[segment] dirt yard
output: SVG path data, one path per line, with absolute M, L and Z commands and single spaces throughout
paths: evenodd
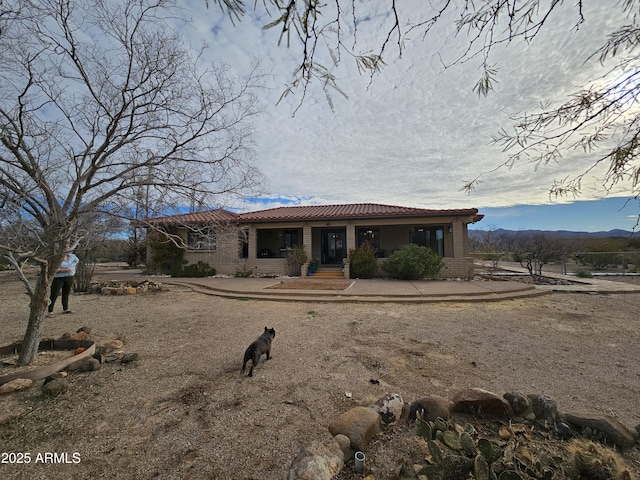
M 184 287 L 171 287 L 165 292 L 124 296 L 74 295 L 71 299 L 72 314 L 47 319 L 43 337 L 58 337 L 86 325 L 97 343 L 120 338 L 125 353 L 138 353 L 139 360 L 126 364 L 106 363 L 99 371 L 69 374 L 70 391 L 51 399 L 40 394 L 41 380 L 28 389 L 0 397 L 0 479 L 284 479 L 297 452 L 313 441 L 328 438 L 327 424 L 339 414 L 356 405 L 368 405 L 388 393 L 398 393 L 408 402 L 433 393 L 448 398 L 464 387 L 479 387 L 502 395 L 506 391 L 546 394 L 556 399 L 560 411 L 588 409 L 611 414 L 631 429 L 640 423 L 640 295 L 556 294 L 529 299 L 484 303 L 448 303 L 401 305 L 278 302 L 228 299 L 196 293 Z M 28 300 L 20 283 L 7 272 L 0 273 L 0 345 L 20 340 L 26 327 Z M 415 454 L 400 437 L 412 434 L 412 427 L 402 426 L 379 435 L 367 451 L 369 473 L 377 480 L 393 478 L 397 462 Z M 266 326 L 276 328 L 271 360 L 259 364 L 252 379 L 240 374 L 243 352 Z M 624 456 L 636 478 L 640 473 L 640 457 L 637 446 Z M 8 453 L 29 453 L 29 464 L 11 463 Z M 54 452 L 67 463 L 35 462 Z M 346 472 L 340 478 L 364 478 Z

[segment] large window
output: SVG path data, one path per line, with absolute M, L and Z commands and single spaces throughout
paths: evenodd
M 410 228 L 411 239 L 411 243 L 421 246 L 428 247 L 441 256 L 444 256 L 444 231 L 443 227 L 420 226 L 416 226 Z
M 257 239 L 257 256 L 260 258 L 284 258 L 291 249 L 296 245 L 303 245 L 303 238 L 302 229 L 257 229 L 256 233 Z

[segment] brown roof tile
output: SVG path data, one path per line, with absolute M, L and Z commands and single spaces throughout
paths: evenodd
M 245 222 L 288 221 L 363 218 L 387 218 L 437 216 L 464 215 L 474 215 L 478 220 L 483 217 L 478 214 L 478 210 L 474 208 L 470 209 L 438 210 L 376 204 L 368 203 L 364 204 L 323 205 L 313 206 L 304 206 L 282 207 L 240 214 L 239 219 Z
M 218 223 L 238 220 L 238 214 L 222 209 L 215 209 L 206 211 L 181 214 L 167 216 L 147 219 L 141 222 L 147 224 L 160 224 L 164 225 L 171 224 Z
M 351 204 L 281 207 L 238 214 L 221 209 L 160 217 L 145 220 L 139 223 L 146 224 L 160 224 L 164 225 L 200 223 L 216 223 L 236 220 L 241 222 L 252 223 L 282 221 L 331 220 L 360 218 L 367 219 L 421 217 L 462 216 L 472 215 L 475 223 L 483 218 L 476 208 L 439 210 L 366 203 L 364 204 Z

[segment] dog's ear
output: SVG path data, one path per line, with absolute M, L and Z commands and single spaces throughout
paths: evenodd
M 268 330 L 268 329 L 265 325 L 264 331 L 267 332 Z

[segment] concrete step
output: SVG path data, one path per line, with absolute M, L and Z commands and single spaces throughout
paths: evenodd
M 344 279 L 344 272 L 336 269 L 324 270 L 321 269 L 315 272 L 312 276 L 306 278 L 317 279 Z

